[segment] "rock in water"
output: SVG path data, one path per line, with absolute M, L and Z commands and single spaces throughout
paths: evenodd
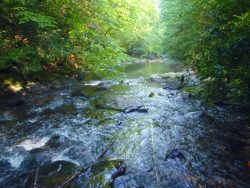
M 64 144 L 70 143 L 70 140 L 67 138 L 63 136 L 59 135 L 55 134 L 57 135 L 53 135 L 46 144 L 46 146 L 48 146 L 52 148 L 57 148 L 61 146 L 62 145 L 66 145 Z
M 137 106 L 139 107 L 127 108 L 128 109 L 124 110 L 124 113 L 129 113 L 136 112 L 143 113 L 147 113 L 148 111 L 148 109 L 143 106 Z
M 89 97 L 85 94 L 84 93 L 81 89 L 77 89 L 73 91 L 72 91 L 71 95 L 74 97 L 84 97 L 88 99 Z
M 163 89 L 165 89 L 168 90 L 166 89 L 173 90 L 179 90 L 183 88 L 183 86 L 181 82 L 182 81 L 176 80 L 170 80 L 168 81 L 164 84 Z
M 169 80 L 174 79 L 178 80 L 179 79 L 184 79 L 184 77 L 182 76 L 184 76 L 182 72 L 168 72 L 170 73 L 159 74 L 155 74 L 151 75 L 148 79 L 150 82 L 163 83 L 168 81 Z
M 167 80 L 163 78 L 158 75 L 152 75 L 147 79 L 151 82 L 162 83 L 166 81 Z
M 151 92 L 149 96 L 151 98 L 155 96 L 155 93 L 153 92 Z
M 116 188 L 120 188 L 135 187 L 144 187 L 139 185 L 138 185 L 134 179 L 133 179 L 129 176 L 121 176 L 115 179 L 113 187 Z
M 166 154 L 165 159 L 165 161 L 170 158 L 171 159 L 176 159 L 177 158 L 183 160 L 181 159 L 185 159 L 185 157 L 183 153 L 182 153 L 180 149 L 174 149 L 172 150 Z
M 161 75 L 158 75 L 164 79 L 176 79 L 174 78 L 178 79 L 182 77 L 181 76 L 183 75 L 183 72 L 168 72 L 170 73 L 159 74 Z
M 141 77 L 133 79 L 127 79 L 123 81 L 124 84 L 131 85 L 137 85 L 143 82 L 144 82 L 144 77 L 141 76 Z
M 42 186 L 40 187 L 57 187 L 67 180 L 67 179 L 75 174 L 75 173 L 79 168 L 79 166 L 73 162 L 61 160 L 62 161 L 57 161 L 43 165 L 40 167 L 39 172 L 39 176 L 37 184 L 40 185 Z M 74 182 L 72 182 L 72 187 L 75 187 Z

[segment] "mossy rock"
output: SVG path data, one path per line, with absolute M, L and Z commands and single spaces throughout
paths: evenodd
M 155 95 L 154 91 L 153 93 L 152 91 L 149 95 L 150 98 L 154 97 Z

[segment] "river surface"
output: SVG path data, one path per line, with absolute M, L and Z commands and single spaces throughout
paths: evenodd
M 150 83 L 147 79 L 151 74 L 182 71 L 184 67 L 178 64 L 165 62 L 165 63 L 132 64 L 124 65 L 121 69 L 125 75 L 125 79 L 78 81 L 69 81 L 53 87 L 39 86 L 34 86 L 17 97 L 15 105 L 2 105 L 0 109 L 0 187 L 8 188 L 23 187 L 58 187 L 71 176 L 81 167 L 86 167 L 95 162 L 89 169 L 70 183 L 69 187 L 91 187 L 95 188 L 108 187 L 122 188 L 135 187 L 155 188 L 160 187 L 180 188 L 191 187 L 250 187 L 250 171 L 246 164 L 250 158 L 250 128 L 246 110 L 235 106 L 221 106 L 207 107 L 199 100 L 190 98 L 189 95 L 176 90 L 164 90 L 161 84 Z M 107 151 L 102 153 L 113 141 L 114 143 Z M 13 99 L 1 99 L 1 103 L 5 100 L 15 100 Z M 97 160 L 103 154 L 102 158 Z

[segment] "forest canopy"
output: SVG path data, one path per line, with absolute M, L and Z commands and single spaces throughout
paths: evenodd
M 157 27 L 159 27 L 159 10 L 157 1 L 153 0 L 79 0 L 72 1 L 64 0 L 57 1 L 51 0 L 3 0 L 0 4 L 0 70 L 13 72 L 23 76 L 29 76 L 43 70 L 49 71 L 55 69 L 59 69 L 63 72 L 67 73 L 75 69 L 88 70 L 101 73 L 106 73 L 113 72 L 114 65 L 123 60 L 128 58 L 127 54 L 138 56 L 149 54 L 160 54 L 160 41 L 156 42 L 159 35 Z
M 162 18 L 165 29 L 163 46 L 165 52 L 173 58 L 181 59 L 190 64 L 194 65 L 198 70 L 198 72 L 203 81 L 206 96 L 211 97 L 218 101 L 226 99 L 233 101 L 249 102 L 250 96 L 249 86 L 250 80 L 250 1 L 244 0 L 210 0 L 206 1 L 196 0 L 163 0 L 161 5 L 162 9 Z

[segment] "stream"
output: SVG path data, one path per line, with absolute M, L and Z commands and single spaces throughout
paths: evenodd
M 228 105 L 208 107 L 201 100 L 192 98 L 181 90 L 162 89 L 162 83 L 153 83 L 147 80 L 152 74 L 183 71 L 184 67 L 178 63 L 170 62 L 163 63 L 140 63 L 123 65 L 120 69 L 126 75 L 122 81 L 117 79 L 109 80 L 102 79 L 98 80 L 68 81 L 53 87 L 48 87 L 40 85 L 31 87 L 20 96 L 11 97 L 0 101 L 10 104 L 15 99 L 15 105 L 0 105 L 0 187 L 6 188 L 27 187 L 39 187 L 51 188 L 59 186 L 74 174 L 80 167 L 86 167 L 94 161 L 96 162 L 84 173 L 71 182 L 68 187 L 90 187 L 97 188 L 105 187 L 126 188 L 130 187 L 147 188 L 168 187 L 172 188 L 213 187 L 250 187 L 250 169 L 246 166 L 250 158 L 250 134 L 249 115 L 246 109 L 239 106 L 232 106 Z M 101 160 L 96 160 L 113 141 L 116 141 L 105 153 Z

